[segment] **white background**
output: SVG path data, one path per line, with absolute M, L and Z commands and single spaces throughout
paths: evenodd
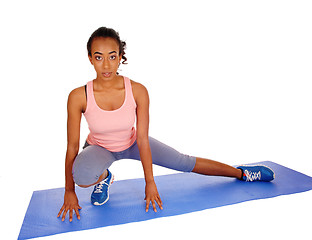
M 310 1 L 266 1 L 169 1 L 29 1 L 8 1 L 0 4 L 1 47 L 1 107 L 0 224 L 0 239 L 16 239 L 33 191 L 64 186 L 64 163 L 66 148 L 66 102 L 70 91 L 95 77 L 95 73 L 87 58 L 86 43 L 92 32 L 100 26 L 114 27 L 128 44 L 126 54 L 129 64 L 122 67 L 121 74 L 141 83 L 148 88 L 151 100 L 150 113 L 150 135 L 187 154 L 209 158 L 230 164 L 236 164 L 270 160 L 312 176 L 312 119 L 311 106 L 312 100 L 311 73 L 312 59 L 312 5 Z M 269 239 L 287 237 L 304 237 L 310 234 L 312 191 L 304 193 L 257 201 L 253 201 L 184 215 L 48 237 L 45 239 L 84 239 L 94 237 L 104 239 L 143 239 L 196 238 Z M 140 162 L 126 160 L 113 165 L 111 169 L 117 180 L 144 176 Z M 155 176 L 174 172 L 160 167 L 154 167 Z M 81 135 L 82 142 L 88 133 L 87 125 L 83 119 Z

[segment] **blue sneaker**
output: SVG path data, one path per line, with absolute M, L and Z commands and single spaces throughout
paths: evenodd
M 255 165 L 251 166 L 245 165 L 241 165 L 241 166 L 236 167 L 242 171 L 242 176 L 241 180 L 248 182 L 257 181 L 267 181 L 267 182 L 271 181 L 275 178 L 275 174 L 273 170 L 270 168 L 264 165 Z
M 109 190 L 110 186 L 113 182 L 113 178 L 114 178 L 111 172 L 107 169 L 108 173 L 108 176 L 103 180 L 94 186 L 94 189 L 91 195 L 91 201 L 93 205 L 99 206 L 105 204 L 109 199 Z

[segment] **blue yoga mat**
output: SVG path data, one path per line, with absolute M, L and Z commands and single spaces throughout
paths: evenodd
M 133 222 L 143 221 L 151 219 L 182 214 L 238 203 L 251 200 L 275 197 L 281 195 L 291 194 L 311 190 L 312 188 L 312 178 L 303 174 L 272 162 L 267 161 L 258 163 L 269 166 L 275 171 L 276 177 L 272 182 L 245 182 L 230 178 L 221 177 L 207 176 L 191 173 L 182 173 L 160 176 L 156 176 L 155 180 L 163 202 L 164 209 L 160 210 L 156 213 L 151 210 L 146 214 L 145 207 L 144 195 L 145 183 L 144 179 L 135 179 L 118 181 L 113 183 L 110 189 L 110 200 L 102 206 L 93 206 L 90 202 L 90 195 L 93 188 L 84 189 L 77 187 L 76 190 L 82 208 L 81 212 L 81 220 L 77 220 L 75 215 L 71 224 L 68 220 L 68 215 L 64 223 L 56 216 L 63 202 L 64 188 L 59 188 L 33 192 L 33 194 L 20 231 L 19 239 L 26 239 L 45 236 L 62 233 L 96 228 Z

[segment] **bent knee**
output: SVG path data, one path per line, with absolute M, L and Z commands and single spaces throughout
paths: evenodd
M 105 170 L 109 168 L 109 167 L 115 160 L 111 153 L 104 149 L 98 146 L 89 146 L 84 150 L 77 155 L 74 162 L 72 171 L 74 182 L 79 186 L 84 187 L 88 187 L 94 185 L 98 180 Z
M 98 180 L 99 176 L 99 170 L 95 168 L 96 167 L 91 165 L 93 164 L 88 163 L 87 159 L 85 159 L 84 154 L 78 154 L 73 164 L 72 175 L 73 173 L 73 179 L 75 183 L 79 186 L 84 188 L 92 185 Z
M 74 168 L 73 169 L 73 179 L 76 184 L 80 187 L 85 188 L 93 185 L 98 179 L 97 174 L 82 168 L 76 167 Z

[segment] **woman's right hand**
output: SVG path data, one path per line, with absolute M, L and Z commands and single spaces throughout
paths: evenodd
M 80 217 L 79 210 L 82 209 L 79 204 L 78 201 L 77 195 L 76 195 L 75 191 L 65 191 L 64 198 L 64 203 L 57 216 L 58 217 L 60 217 L 62 215 L 62 221 L 64 221 L 67 213 L 69 210 L 69 220 L 71 223 L 73 216 L 73 209 L 75 212 L 78 220 L 80 220 Z M 63 215 L 61 214 L 63 213 Z

